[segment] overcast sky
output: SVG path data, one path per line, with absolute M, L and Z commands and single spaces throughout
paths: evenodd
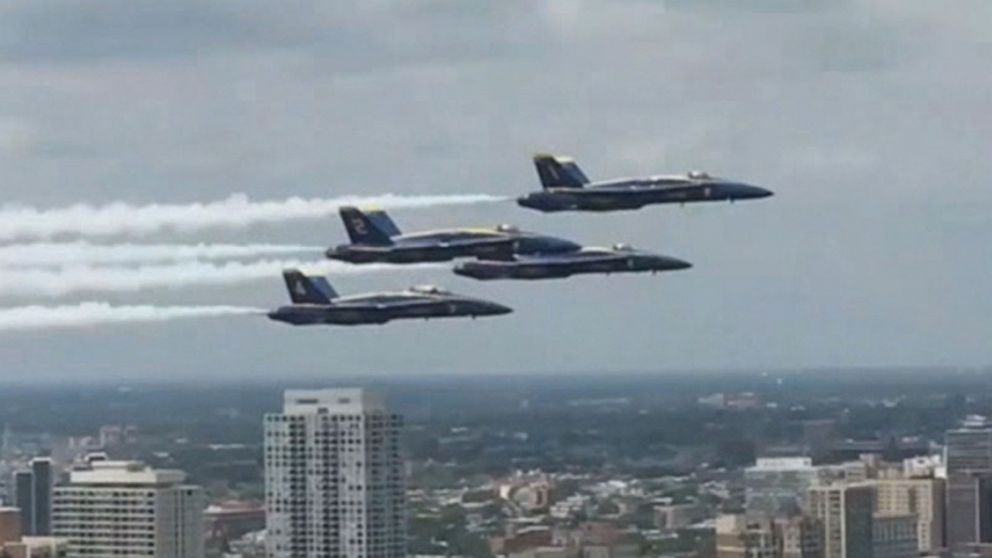
M 397 323 L 367 328 L 293 328 L 255 316 L 0 335 L 0 382 L 47 378 L 144 380 L 448 373 L 575 371 L 808 368 L 829 366 L 982 365 L 992 364 L 992 71 L 992 3 L 985 1 L 617 1 L 358 1 L 354 2 L 50 1 L 11 0 L 0 6 L 0 202 L 56 207 L 78 202 L 206 202 L 240 191 L 257 198 L 393 193 L 483 193 L 512 196 L 538 187 L 530 156 L 538 150 L 572 154 L 592 178 L 700 169 L 771 188 L 777 197 L 748 203 L 649 208 L 626 213 L 541 215 L 506 204 L 395 212 L 401 228 L 512 223 L 594 244 L 625 242 L 692 261 L 693 270 L 656 276 L 581 277 L 565 281 L 479 283 L 441 271 L 407 271 L 334 281 L 342 294 L 428 282 L 509 304 L 517 313 L 497 319 Z M 125 304 L 238 304 L 273 307 L 287 300 L 281 280 L 276 276 L 244 286 L 152 290 L 115 296 L 92 293 L 52 300 L 0 296 L 2 306 L 99 300 Z M 150 236 L 143 241 L 339 243 L 345 236 L 335 219 L 223 232 Z

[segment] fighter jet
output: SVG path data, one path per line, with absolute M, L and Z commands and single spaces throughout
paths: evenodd
M 516 254 L 551 253 L 577 251 L 581 246 L 570 241 L 520 230 L 513 225 L 502 225 L 492 228 L 474 228 L 452 229 L 403 234 L 385 212 L 380 210 L 363 211 L 354 207 L 341 207 L 340 215 L 352 243 L 329 248 L 325 253 L 328 258 L 359 264 L 374 262 L 392 263 L 396 264 L 444 261 L 465 257 L 509 258 Z
M 570 211 L 605 211 L 637 209 L 650 204 L 687 203 L 709 201 L 730 201 L 763 198 L 773 195 L 770 190 L 734 181 L 712 177 L 704 172 L 694 171 L 678 176 L 655 176 L 639 178 L 625 178 L 591 182 L 571 158 L 545 154 L 534 155 L 534 161 L 543 189 L 517 198 L 518 205 L 545 212 Z
M 509 261 L 484 260 L 463 262 L 456 265 L 454 270 L 456 274 L 480 280 L 507 279 L 527 279 L 531 280 L 544 279 L 565 278 L 575 274 L 600 274 L 667 271 L 687 269 L 691 267 L 691 263 L 675 258 L 636 250 L 627 245 L 618 244 L 610 248 L 584 248 L 579 251 L 570 253 L 524 256 L 519 256 Z
M 489 301 L 453 294 L 436 286 L 420 286 L 397 292 L 386 292 L 340 297 L 324 277 L 308 277 L 298 270 L 285 270 L 283 274 L 292 303 L 267 313 L 270 319 L 294 325 L 347 325 L 382 324 L 396 319 L 466 317 L 503 315 L 512 312 L 511 308 Z

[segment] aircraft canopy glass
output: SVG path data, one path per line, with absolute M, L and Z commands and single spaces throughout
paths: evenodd
M 519 228 L 517 226 L 510 224 L 501 224 L 496 227 L 497 231 L 507 233 L 514 233 L 519 232 Z
M 410 288 L 410 291 L 417 293 L 424 294 L 450 294 L 450 292 L 443 288 L 435 285 L 417 285 Z
M 614 251 L 622 251 L 626 252 L 633 251 L 633 247 L 629 244 L 623 243 L 618 243 L 613 246 Z
M 692 170 L 687 173 L 688 178 L 696 180 L 708 179 L 712 177 L 707 173 L 703 171 L 697 170 Z

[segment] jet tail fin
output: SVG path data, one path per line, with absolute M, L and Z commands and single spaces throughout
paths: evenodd
M 327 304 L 338 296 L 325 277 L 309 277 L 296 269 L 288 269 L 283 271 L 283 276 L 292 302 L 296 304 Z
M 572 158 L 547 154 L 536 154 L 533 159 L 542 184 L 544 189 L 559 187 L 581 188 L 590 182 Z
M 378 209 L 365 211 L 353 206 L 346 206 L 339 209 L 339 213 L 352 243 L 357 244 L 388 245 L 393 243 L 391 237 L 400 235 L 400 230 L 384 211 Z

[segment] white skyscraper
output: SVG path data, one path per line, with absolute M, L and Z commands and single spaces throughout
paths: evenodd
M 360 389 L 328 389 L 324 390 L 289 390 L 284 393 L 284 413 L 265 415 L 265 466 L 268 557 L 273 558 L 401 558 L 405 556 L 406 536 L 405 496 L 399 447 L 402 418 L 389 412 L 380 396 Z
M 201 488 L 184 484 L 186 474 L 177 470 L 154 470 L 138 462 L 94 461 L 87 469 L 71 471 L 69 483 L 55 488 L 53 503 L 53 530 L 56 536 L 69 540 L 69 557 L 105 558 L 118 557 L 183 558 L 204 558 L 203 519 L 206 498 Z

